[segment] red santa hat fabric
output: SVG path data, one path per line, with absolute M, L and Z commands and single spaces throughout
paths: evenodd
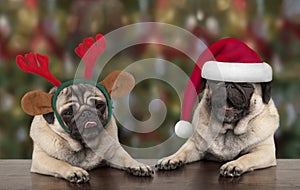
M 190 122 L 198 93 L 204 88 L 204 84 L 205 79 L 218 81 L 231 82 L 249 82 L 253 83 L 268 82 L 272 80 L 272 68 L 267 63 L 263 62 L 255 51 L 250 48 L 243 42 L 234 38 L 226 38 L 216 42 L 207 48 L 199 57 L 197 61 L 185 90 L 182 106 L 181 120 L 175 125 L 175 133 L 180 137 L 187 138 L 193 134 L 193 128 Z

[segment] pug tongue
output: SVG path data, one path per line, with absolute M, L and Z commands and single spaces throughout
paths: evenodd
M 97 126 L 97 123 L 93 121 L 88 121 L 87 123 L 86 121 L 85 128 L 91 128 Z
M 227 104 L 224 106 L 222 107 L 227 111 L 233 110 L 233 107 Z

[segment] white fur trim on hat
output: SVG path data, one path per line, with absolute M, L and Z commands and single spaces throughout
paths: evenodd
M 187 121 L 181 120 L 177 122 L 175 126 L 175 134 L 180 137 L 183 138 L 190 138 L 188 137 L 192 136 L 193 132 L 193 128 L 191 123 Z
M 204 65 L 202 69 L 202 74 L 201 74 L 203 78 L 211 80 L 231 82 L 249 82 L 253 83 L 264 82 L 270 82 L 272 79 L 272 70 L 271 66 L 264 62 L 262 63 L 235 63 L 223 62 L 213 61 L 209 61 L 204 64 Z

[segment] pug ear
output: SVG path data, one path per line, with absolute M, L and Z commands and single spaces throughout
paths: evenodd
M 52 104 L 51 103 L 53 94 L 49 94 L 45 92 L 36 90 L 37 91 L 31 91 L 25 94 L 22 99 L 21 101 L 21 105 L 24 112 L 28 114 L 33 116 L 38 115 L 42 115 L 53 112 Z
M 51 113 L 47 113 L 43 115 L 43 117 L 47 122 L 49 124 L 54 124 L 54 118 L 55 120 L 54 116 L 54 112 L 49 112 Z
M 262 84 L 261 82 L 262 95 L 263 103 L 268 104 L 268 103 L 271 98 L 271 82 L 263 82 Z
M 113 71 L 102 81 L 99 83 L 105 87 L 112 98 L 118 98 L 127 94 L 132 90 L 135 85 L 135 80 L 133 76 L 130 73 L 122 71 Z

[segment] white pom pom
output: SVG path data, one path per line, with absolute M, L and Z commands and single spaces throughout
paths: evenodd
M 175 126 L 175 133 L 178 137 L 185 138 L 189 138 L 193 133 L 193 128 L 191 123 L 187 121 L 181 120 L 177 122 Z

